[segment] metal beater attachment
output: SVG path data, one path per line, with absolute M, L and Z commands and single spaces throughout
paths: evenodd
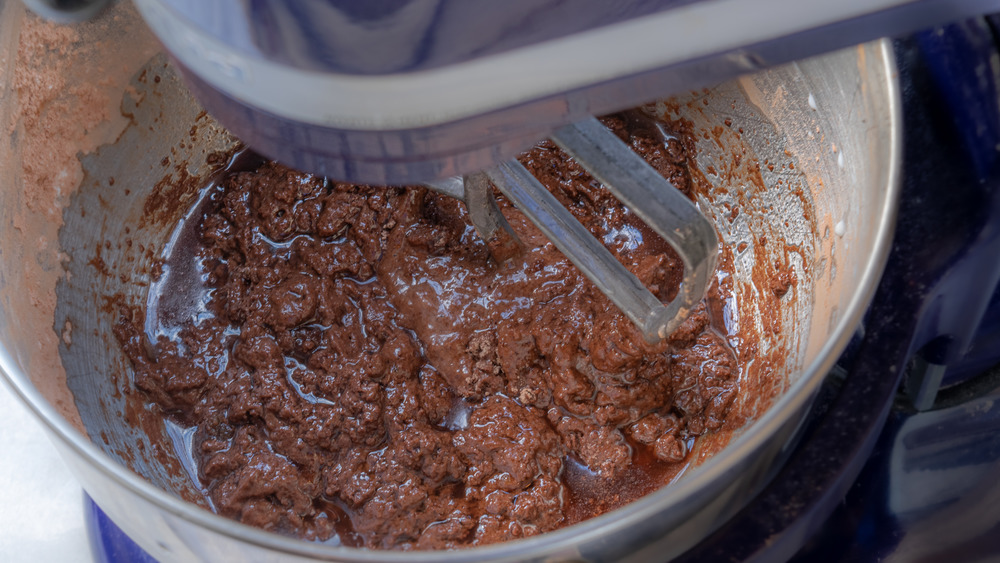
M 631 273 L 521 164 L 512 160 L 478 174 L 427 184 L 430 188 L 465 201 L 477 232 L 489 244 L 504 246 L 521 243 L 499 210 L 490 190 L 487 178 L 553 242 L 643 333 L 648 341 L 659 341 L 675 331 L 705 295 L 710 278 L 715 268 L 718 240 L 714 227 L 686 197 L 629 147 L 594 117 L 556 130 L 551 139 L 604 185 L 625 205 L 673 247 L 684 263 L 684 278 L 677 297 L 665 305 Z

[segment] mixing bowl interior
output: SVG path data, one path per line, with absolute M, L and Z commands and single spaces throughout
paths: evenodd
M 651 105 L 650 110 L 689 125 L 698 143 L 698 204 L 718 229 L 725 247 L 719 281 L 733 284 L 726 325 L 740 362 L 742 389 L 727 426 L 701 440 L 691 456 L 694 465 L 672 485 L 610 515 L 539 538 L 452 556 L 464 557 L 626 553 L 641 548 L 680 551 L 739 507 L 773 470 L 805 412 L 815 388 L 845 343 L 870 297 L 888 249 L 898 163 L 897 121 L 891 57 L 887 43 L 876 43 L 779 68 Z M 176 225 L 237 142 L 192 100 L 162 53 L 133 68 L 129 85 L 122 85 L 119 113 L 129 122 L 112 142 L 80 149 L 81 180 L 56 221 L 29 198 L 33 186 L 25 186 L 28 136 L 50 134 L 21 124 L 1 148 L 0 263 L 0 367 L 49 428 L 90 493 L 143 546 L 164 560 L 236 560 L 278 552 L 352 559 L 392 557 L 294 541 L 241 526 L 193 506 L 207 504 L 191 480 L 193 460 L 177 453 L 192 434 L 150 411 L 131 388 L 131 368 L 111 330 L 124 308 L 143 309 Z M 0 39 L 5 54 L 0 77 L 13 76 L 23 15 L 8 3 L 0 10 Z M 13 124 L 24 101 L 9 86 L 0 98 L 0 117 Z M 795 279 L 788 292 L 778 296 L 770 282 L 781 271 Z M 35 281 L 36 270 L 58 279 L 49 293 Z M 597 545 L 599 536 L 617 531 L 622 540 L 612 547 Z M 40 328 L 37 301 L 54 304 Z M 22 247 L 26 232 L 35 233 L 37 253 Z M 633 526 L 631 543 L 620 529 L 639 520 L 645 524 Z

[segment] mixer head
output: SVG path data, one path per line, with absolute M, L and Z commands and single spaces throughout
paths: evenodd
M 134 0 L 144 18 L 175 59 L 194 94 L 219 121 L 258 152 L 296 168 L 324 176 L 361 183 L 425 185 L 466 202 L 473 224 L 500 261 L 520 244 L 492 198 L 491 181 L 653 341 L 668 336 L 704 296 L 714 268 L 718 242 L 714 228 L 688 199 L 592 116 L 629 108 L 680 90 L 713 84 L 726 78 L 883 35 L 905 31 L 984 10 L 996 0 L 853 0 L 830 2 L 791 0 L 585 0 L 569 3 L 552 0 L 368 0 L 259 0 Z M 685 265 L 679 296 L 665 306 L 609 253 L 514 157 L 548 135 L 675 249 Z M 36 6 L 100 4 L 98 0 L 29 0 Z
M 258 152 L 295 168 L 338 179 L 363 183 L 405 185 L 479 171 L 517 155 L 558 128 L 591 116 L 609 114 L 689 89 L 716 84 L 740 74 L 892 34 L 905 32 L 998 8 L 998 0 L 637 0 L 564 2 L 560 0 L 254 0 L 134 0 L 144 18 L 181 67 L 194 94 L 214 117 Z

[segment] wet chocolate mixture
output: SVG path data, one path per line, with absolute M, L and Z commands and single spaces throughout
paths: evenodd
M 735 395 L 738 371 L 732 354 L 703 304 L 667 341 L 652 345 L 541 233 L 502 197 L 499 205 L 524 243 L 523 251 L 498 264 L 469 223 L 463 203 L 421 188 L 385 188 L 338 183 L 261 161 L 228 174 L 193 213 L 190 240 L 174 245 L 173 254 L 188 254 L 201 289 L 162 284 L 160 306 L 124 314 L 115 331 L 134 367 L 134 383 L 167 418 L 194 430 L 193 453 L 199 483 L 217 512 L 251 525 L 312 540 L 386 549 L 436 549 L 487 544 L 546 532 L 616 508 L 669 482 L 683 466 L 695 438 L 720 426 Z M 666 301 L 676 294 L 684 267 L 670 248 L 583 170 L 551 144 L 541 144 L 520 159 L 649 289 Z M 665 124 L 630 113 L 603 120 L 677 187 L 690 193 L 693 142 Z M 199 302 L 181 315 L 162 305 L 170 297 Z M 177 281 L 180 264 L 171 256 L 165 268 Z

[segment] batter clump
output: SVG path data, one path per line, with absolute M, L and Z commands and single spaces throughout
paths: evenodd
M 262 528 L 314 540 L 385 549 L 443 549 L 497 542 L 546 532 L 620 506 L 663 485 L 683 466 L 694 438 L 721 425 L 735 394 L 737 373 L 734 357 L 701 305 L 669 340 L 652 345 L 540 232 L 502 197 L 499 205 L 524 244 L 523 252 L 497 264 L 471 226 L 463 203 L 419 187 L 391 188 L 342 184 L 294 171 L 274 163 L 263 163 L 251 170 L 229 173 L 199 217 L 194 251 L 208 291 L 205 309 L 144 345 L 143 318 L 126 314 L 115 330 L 135 368 L 135 384 L 164 415 L 195 429 L 193 451 L 201 487 L 219 513 Z M 665 301 L 675 296 L 684 268 L 670 248 L 584 171 L 553 146 L 544 142 L 520 159 L 651 290 Z M 690 192 L 689 149 L 658 122 L 629 114 L 606 118 L 604 122 L 682 190 Z

